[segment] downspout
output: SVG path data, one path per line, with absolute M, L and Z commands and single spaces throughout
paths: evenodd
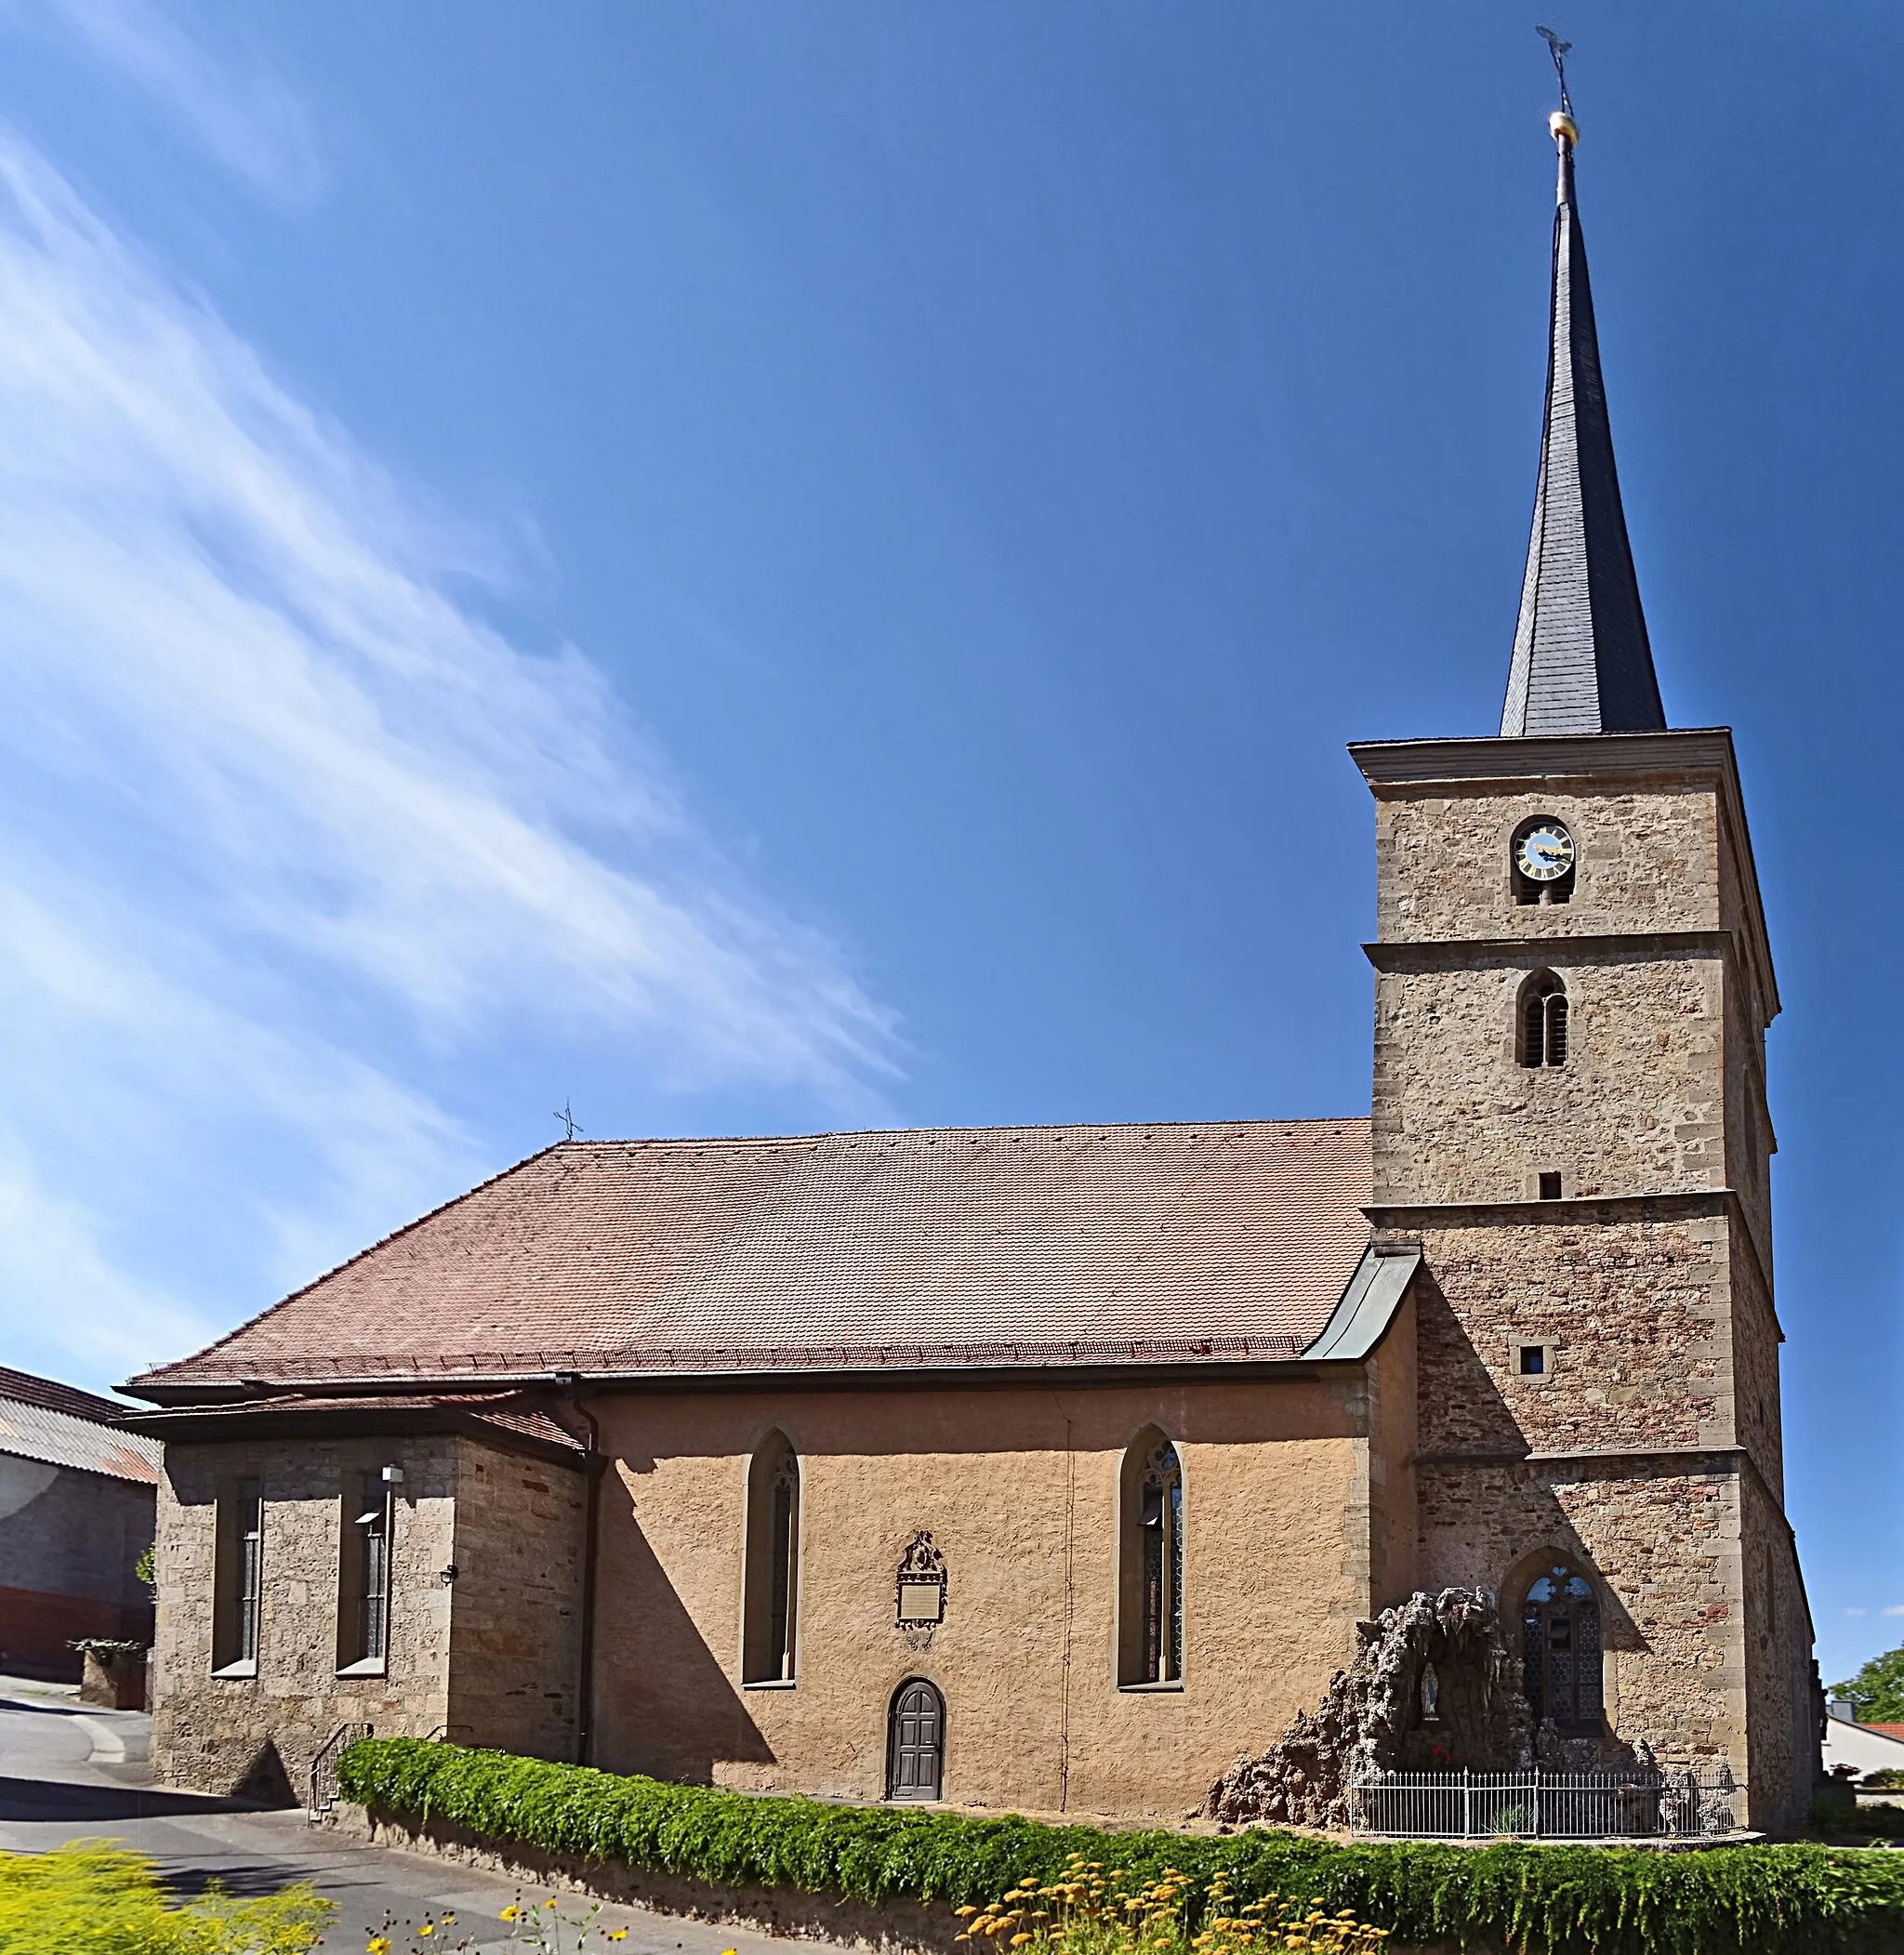
M 585 1533 L 580 1606 L 575 1763 L 588 1764 L 592 1748 L 595 1619 L 599 1539 L 599 1486 L 605 1462 L 600 1447 L 600 1425 L 582 1401 L 580 1373 L 557 1373 L 557 1381 L 566 1388 L 571 1407 L 587 1425 Z

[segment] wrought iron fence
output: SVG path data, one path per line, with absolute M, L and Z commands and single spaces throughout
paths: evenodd
M 1492 1837 L 1567 1840 L 1657 1837 L 1708 1837 L 1735 1830 L 1731 1797 L 1737 1788 L 1726 1767 L 1706 1777 L 1688 1769 L 1567 1772 L 1533 1768 L 1518 1772 L 1403 1771 L 1372 1773 L 1349 1781 L 1350 1827 L 1355 1831 L 1402 1837 L 1484 1838 Z
M 333 1811 L 339 1796 L 337 1777 L 337 1762 L 342 1750 L 356 1740 L 373 1736 L 375 1730 L 370 1723 L 350 1723 L 338 1726 L 313 1758 L 310 1771 L 310 1790 L 306 1811 L 309 1823 L 316 1825 Z

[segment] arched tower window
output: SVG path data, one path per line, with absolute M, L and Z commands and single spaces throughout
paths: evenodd
M 1182 1678 L 1183 1627 L 1183 1498 L 1182 1466 L 1173 1444 L 1153 1427 L 1138 1436 L 1127 1452 L 1122 1479 L 1120 1542 L 1119 1683 L 1126 1685 L 1171 1684 Z
M 1602 1659 L 1599 1613 L 1594 1590 L 1584 1575 L 1562 1563 L 1545 1569 L 1529 1585 L 1522 1613 L 1524 1670 L 1523 1688 L 1537 1724 L 1550 1717 L 1562 1734 L 1589 1735 L 1601 1728 L 1603 1701 Z
M 1532 973 L 1521 986 L 1517 1010 L 1517 1056 L 1521 1066 L 1531 1068 L 1559 1068 L 1567 1063 L 1568 1040 L 1568 1000 L 1564 984 L 1551 970 Z
M 801 1481 L 799 1457 L 783 1433 L 769 1433 L 757 1449 L 749 1469 L 744 1592 L 743 1682 L 792 1682 L 796 1672 L 799 1562 Z

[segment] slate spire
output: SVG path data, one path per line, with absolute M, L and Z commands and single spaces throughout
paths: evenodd
M 1558 191 L 1554 237 L 1550 357 L 1539 483 L 1510 678 L 1501 727 L 1501 736 L 1665 730 L 1666 725 L 1634 571 L 1617 477 L 1574 178 L 1575 124 L 1565 109 L 1549 119 L 1558 152 Z

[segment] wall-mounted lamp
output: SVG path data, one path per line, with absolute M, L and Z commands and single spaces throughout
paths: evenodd
M 446 1587 L 453 1585 L 458 1578 L 460 1571 L 456 1562 L 450 1562 L 440 1572 L 440 1581 Z
M 401 1466 L 392 1464 L 382 1467 L 380 1476 L 384 1484 L 393 1486 L 403 1485 L 404 1478 L 403 1470 Z

